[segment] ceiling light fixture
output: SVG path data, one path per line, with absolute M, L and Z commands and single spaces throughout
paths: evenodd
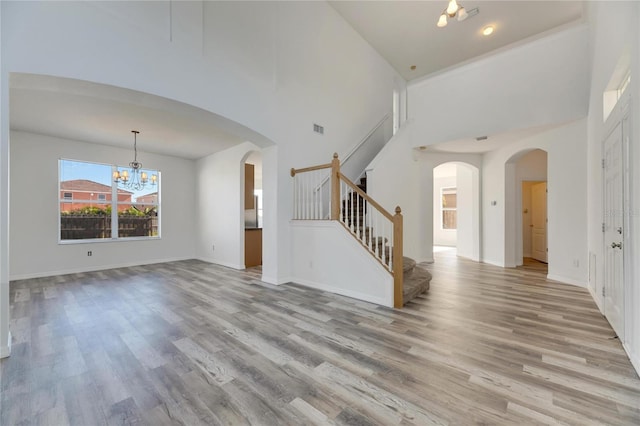
M 137 161 L 137 136 L 140 132 L 136 130 L 132 130 L 134 137 L 134 161 L 129 163 L 131 170 L 113 171 L 113 180 L 122 188 L 138 191 L 143 190 L 149 181 L 153 187 L 157 184 L 157 174 L 152 174 L 150 178 L 146 172 L 142 170 L 142 163 Z
M 482 33 L 484 36 L 488 36 L 492 34 L 493 33 L 495 29 L 494 26 L 490 25 L 483 28 Z
M 463 21 L 468 18 L 471 14 L 466 12 L 465 8 L 457 3 L 456 0 L 449 0 L 448 6 L 441 14 L 437 23 L 437 27 L 444 27 L 448 24 L 447 17 L 452 18 L 457 17 L 457 21 Z M 476 8 L 472 10 L 475 12 L 474 15 L 478 13 L 478 9 Z

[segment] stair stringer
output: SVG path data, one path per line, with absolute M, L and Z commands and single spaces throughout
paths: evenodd
M 323 220 L 291 220 L 292 253 L 292 281 L 305 286 L 322 290 L 393 308 L 394 300 L 394 286 L 392 274 L 376 259 L 337 221 Z

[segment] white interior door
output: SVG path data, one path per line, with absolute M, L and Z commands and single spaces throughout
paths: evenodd
M 532 247 L 532 258 L 547 263 L 547 183 L 543 182 L 532 185 L 531 189 L 531 193 Z
M 613 328 L 620 337 L 624 336 L 624 291 L 623 246 L 624 208 L 623 193 L 624 189 L 623 172 L 623 122 L 627 119 L 626 117 L 615 125 L 614 129 L 605 140 L 603 148 L 604 156 L 604 254 L 605 258 L 604 267 L 605 278 L 604 283 L 604 307 L 605 315 Z

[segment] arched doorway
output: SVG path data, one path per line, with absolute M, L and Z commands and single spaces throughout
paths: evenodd
M 547 233 L 547 152 L 540 149 L 528 149 L 515 154 L 505 163 L 505 267 L 512 267 L 519 266 L 532 260 L 544 263 L 548 262 Z
M 433 238 L 434 252 L 443 247 L 455 248 L 457 255 L 476 261 L 480 261 L 480 175 L 478 167 L 462 162 L 445 162 L 433 168 Z

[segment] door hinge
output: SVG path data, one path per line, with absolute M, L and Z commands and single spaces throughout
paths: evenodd
M 602 231 L 604 234 L 605 230 L 605 223 L 602 223 Z
M 603 158 L 601 161 L 602 168 L 604 169 L 605 167 L 605 161 Z
M 602 296 L 605 297 L 605 287 L 603 284 L 602 291 Z

